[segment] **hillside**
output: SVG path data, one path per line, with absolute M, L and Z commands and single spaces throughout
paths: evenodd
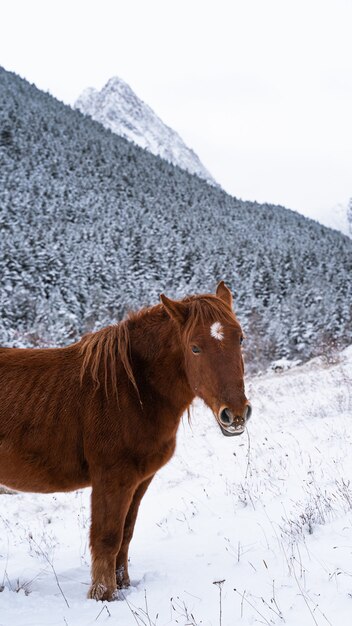
M 235 306 L 247 335 L 245 347 L 247 366 L 254 370 L 266 367 L 272 360 L 284 357 L 306 359 L 334 345 L 342 346 L 350 342 L 352 331 L 352 240 L 282 207 L 245 202 L 235 198 L 119 137 L 89 118 L 59 102 L 13 74 L 0 69 L 0 343 L 8 345 L 47 345 L 68 343 L 90 329 L 120 318 L 129 309 L 156 302 L 161 292 L 177 297 L 196 292 L 212 291 L 220 278 L 226 280 L 235 293 Z
M 253 414 L 246 434 L 232 439 L 223 437 L 211 413 L 200 404 L 195 405 L 190 425 L 185 418 L 179 429 L 176 455 L 156 476 L 142 502 L 130 551 L 131 588 L 120 593 L 121 601 L 104 604 L 85 600 L 90 580 L 88 539 L 90 507 L 88 489 L 68 494 L 30 494 L 0 495 L 0 591 L 0 622 L 14 626 L 85 626 L 89 624 L 120 624 L 124 626 L 227 626 L 256 624 L 298 626 L 349 626 L 351 619 L 351 597 L 352 491 L 349 478 L 352 470 L 351 396 L 352 348 L 348 348 L 333 365 L 320 358 L 284 373 L 254 377 L 250 382 L 249 396 L 253 404 Z M 220 623 L 220 585 L 222 618 Z
M 316 215 L 319 222 L 329 227 L 340 231 L 344 234 L 352 238 L 352 198 L 350 198 L 348 202 L 337 204 L 333 207 L 324 211 L 322 210 Z
M 179 135 L 172 129 L 162 122 L 153 110 L 136 95 L 128 84 L 118 77 L 112 77 L 100 91 L 93 88 L 87 88 L 76 101 L 75 106 L 83 113 L 90 116 L 95 120 L 101 123 L 113 132 L 131 141 L 177 166 L 204 179 L 211 184 L 217 184 L 213 178 L 203 165 L 193 150 L 187 147 Z

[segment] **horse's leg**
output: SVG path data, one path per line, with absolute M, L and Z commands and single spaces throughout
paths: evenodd
M 113 476 L 108 470 L 105 477 L 93 482 L 92 497 L 92 519 L 90 535 L 90 541 L 92 557 L 92 584 L 88 593 L 88 597 L 98 600 L 113 600 L 116 596 L 116 558 L 121 546 L 125 521 L 136 487 L 132 480 L 124 482 Z
M 128 571 L 128 555 L 129 545 L 133 535 L 135 524 L 140 503 L 153 477 L 152 476 L 140 484 L 136 490 L 125 521 L 122 543 L 118 554 L 116 558 L 116 579 L 118 588 L 125 588 L 130 585 L 130 581 Z

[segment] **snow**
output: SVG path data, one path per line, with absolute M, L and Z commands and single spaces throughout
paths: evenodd
M 281 358 L 271 363 L 271 369 L 275 371 L 279 371 L 286 370 L 301 364 L 301 360 L 292 360 L 285 358 Z
M 316 219 L 322 224 L 328 227 L 339 231 L 347 236 L 352 237 L 352 202 L 351 199 L 349 201 L 337 204 L 331 208 L 320 209 L 314 218 Z
M 136 95 L 128 84 L 118 77 L 112 77 L 100 91 L 90 87 L 86 88 L 76 102 L 75 107 L 85 114 L 90 116 L 117 135 L 121 136 L 154 154 L 205 180 L 212 185 L 218 186 L 218 184 L 204 166 L 192 149 L 185 145 L 181 137 L 158 117 L 153 110 Z
M 224 438 L 210 411 L 200 403 L 195 404 L 190 425 L 185 417 L 180 427 L 176 456 L 158 473 L 142 503 L 130 553 L 132 587 L 120 594 L 121 601 L 101 603 L 85 599 L 89 583 L 89 490 L 65 494 L 40 495 L 26 494 L 0 495 L 0 583 L 5 587 L 0 595 L 0 626 L 81 626 L 89 624 L 108 624 L 162 626 L 171 624 L 213 626 L 267 624 L 339 626 L 350 624 L 352 609 L 352 431 L 350 426 L 352 411 L 352 346 L 331 360 L 319 358 L 299 367 L 277 373 L 269 372 L 247 381 L 247 391 L 253 407 L 253 414 L 246 433 L 239 437 Z

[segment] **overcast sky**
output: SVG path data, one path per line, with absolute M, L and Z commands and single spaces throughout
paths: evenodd
M 205 166 L 227 191 L 240 198 L 278 203 L 313 216 L 352 196 L 352 0 L 0 0 L 0 64 L 24 77 L 71 105 L 87 85 L 101 88 L 109 78 L 116 75 L 124 79 L 144 101 L 196 151 Z

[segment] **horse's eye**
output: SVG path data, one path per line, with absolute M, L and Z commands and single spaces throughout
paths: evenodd
M 240 345 L 242 345 L 244 340 L 244 338 L 242 335 L 240 338 Z
M 198 346 L 194 345 L 192 347 L 192 351 L 194 354 L 198 354 L 202 351 L 201 350 Z

